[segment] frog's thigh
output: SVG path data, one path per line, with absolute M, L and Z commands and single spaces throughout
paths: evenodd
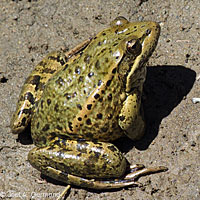
M 126 170 L 127 166 L 127 161 L 122 154 L 113 144 L 102 142 L 79 141 L 67 140 L 62 140 L 57 138 L 50 146 L 41 148 L 36 147 L 29 152 L 28 159 L 32 166 L 40 171 L 44 174 L 58 180 L 66 182 L 66 183 L 76 185 L 80 185 L 77 183 L 77 179 L 71 178 L 71 180 L 69 175 L 71 175 L 83 178 L 117 178 L 123 176 Z M 64 173 L 62 174 L 56 172 L 56 169 Z M 63 174 L 65 174 L 65 178 L 63 179 Z
M 143 111 L 141 103 L 141 99 L 137 93 L 136 93 L 129 95 L 125 101 L 119 117 L 119 124 L 122 129 L 125 130 L 125 134 L 131 139 L 133 140 L 137 140 L 141 138 L 143 136 L 144 132 L 145 124 L 144 122 Z
M 13 116 L 11 122 L 11 128 L 13 132 L 14 133 L 18 133 L 23 131 L 28 124 L 30 120 L 31 116 L 31 113 L 33 113 L 34 105 L 40 98 L 43 92 L 44 87 L 46 83 L 54 74 L 65 66 L 67 58 L 66 57 L 62 52 L 53 52 L 49 54 L 48 54 L 34 69 L 26 80 L 24 86 L 23 84 L 22 90 L 20 94 L 19 99 L 17 106 L 16 111 Z

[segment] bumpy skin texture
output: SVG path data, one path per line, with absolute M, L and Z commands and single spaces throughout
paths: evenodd
M 81 177 L 92 178 L 96 178 L 98 179 L 102 177 L 107 178 L 116 177 L 116 174 L 124 175 L 126 168 L 126 160 L 123 156 L 113 144 L 109 143 L 95 142 L 97 143 L 88 142 L 84 141 L 66 140 L 60 140 L 56 138 L 54 143 L 47 147 L 41 148 L 37 150 L 37 148 L 32 150 L 29 154 L 29 158 L 32 162 L 32 160 L 37 160 L 38 157 L 45 157 L 45 159 L 40 159 L 41 166 L 50 166 L 55 169 L 59 169 L 64 172 L 65 172 L 67 168 L 67 173 L 76 175 L 77 173 Z M 45 171 L 45 167 L 41 170 Z M 66 157 L 68 159 L 62 159 Z
M 43 173 L 56 179 L 72 184 L 79 185 L 85 187 L 97 188 L 122 187 L 128 184 L 134 184 L 134 179 L 123 178 L 129 165 L 119 150 L 112 144 L 107 142 L 115 140 L 125 134 L 132 139 L 138 139 L 143 135 L 144 129 L 144 123 L 141 111 L 141 96 L 146 74 L 145 64 L 155 48 L 158 40 L 160 29 L 159 24 L 152 22 L 140 22 L 130 23 L 124 17 L 120 17 L 111 22 L 111 27 L 99 33 L 92 39 L 84 42 L 69 52 L 59 52 L 50 54 L 37 66 L 27 80 L 22 90 L 16 113 L 14 115 L 11 125 L 13 132 L 20 132 L 26 127 L 29 121 L 31 121 L 31 132 L 34 143 L 37 147 L 30 151 L 28 158 L 31 164 Z M 89 180 L 88 178 L 103 179 L 109 179 L 104 181 Z M 112 178 L 121 178 L 118 180 L 112 180 Z

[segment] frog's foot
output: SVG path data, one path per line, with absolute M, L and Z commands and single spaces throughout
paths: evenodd
M 77 185 L 81 187 L 93 189 L 109 189 L 120 188 L 133 185 L 138 186 L 142 185 L 133 179 L 117 179 L 101 181 L 93 179 L 89 179 L 73 175 L 65 173 L 60 170 L 51 167 L 47 167 L 48 169 L 49 174 L 54 174 L 56 179 L 62 181 L 62 182 L 66 182 L 71 185 Z
M 145 168 L 145 166 L 141 164 L 137 164 L 135 165 L 131 165 L 128 170 L 129 171 L 129 175 L 128 173 L 124 178 L 126 180 L 137 179 L 141 176 L 142 176 L 155 173 L 164 172 L 168 170 L 168 168 L 163 166 L 153 167 L 149 168 Z
M 148 174 L 162 172 L 167 171 L 167 168 L 162 166 L 151 168 L 144 168 L 144 165 L 131 165 L 129 171 L 131 172 L 123 178 L 122 179 L 102 180 L 89 179 L 65 173 L 57 169 L 50 167 L 46 167 L 48 168 L 48 172 L 49 174 L 53 174 L 57 176 L 56 179 L 66 183 L 74 185 L 75 182 L 75 184 L 80 186 L 81 187 L 95 189 L 109 189 L 120 188 L 133 185 L 137 186 L 141 186 L 141 184 L 135 181 L 138 178 L 143 175 L 147 175 Z

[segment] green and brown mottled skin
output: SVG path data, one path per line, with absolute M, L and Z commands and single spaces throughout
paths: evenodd
M 134 178 L 145 173 L 167 170 L 163 167 L 145 169 L 142 165 L 130 166 L 122 154 L 113 144 L 109 143 L 119 138 L 125 134 L 132 139 L 139 139 L 144 133 L 144 124 L 143 117 L 141 113 L 141 97 L 146 74 L 146 69 L 145 64 L 155 48 L 159 37 L 160 29 L 159 25 L 154 22 L 136 22 L 132 23 L 120 16 L 111 22 L 111 27 L 102 31 L 94 37 L 84 42 L 69 52 L 55 52 L 50 54 L 39 63 L 24 84 L 20 97 L 16 111 L 12 118 L 11 125 L 13 132 L 18 133 L 25 129 L 28 123 L 31 122 L 31 133 L 36 148 L 30 151 L 28 158 L 31 164 L 43 173 L 53 178 L 70 184 L 99 189 L 110 188 L 117 188 L 135 184 Z

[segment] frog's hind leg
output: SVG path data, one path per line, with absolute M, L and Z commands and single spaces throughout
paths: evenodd
M 66 182 L 66 180 L 71 180 L 72 183 L 77 182 L 75 183 L 79 183 L 79 185 L 86 188 L 99 189 L 109 189 L 120 188 L 128 186 L 141 186 L 141 184 L 135 181 L 138 178 L 143 175 L 151 174 L 152 173 L 163 172 L 167 170 L 167 168 L 162 166 L 151 168 L 145 168 L 144 165 L 138 164 L 134 165 L 131 165 L 129 169 L 131 172 L 131 173 L 127 175 L 122 179 L 118 179 L 103 181 L 99 181 L 92 179 L 81 178 L 77 176 L 72 175 L 63 173 L 63 172 L 50 167 L 48 170 L 51 171 L 52 174 L 56 174 L 61 176 L 59 177 L 60 181 L 62 179 L 63 182 Z M 69 184 L 62 193 L 57 199 L 57 200 L 61 200 L 66 194 L 69 190 L 70 188 Z
M 156 167 L 146 168 L 142 165 L 138 164 L 140 165 L 134 165 L 134 172 L 131 173 L 127 175 L 123 178 L 119 179 L 115 179 L 99 180 L 83 178 L 81 177 L 69 174 L 67 174 L 59 170 L 49 167 L 48 166 L 49 173 L 57 174 L 57 179 L 59 178 L 60 181 L 65 182 L 66 182 L 67 179 L 68 184 L 72 184 L 77 183 L 75 184 L 81 187 L 93 189 L 114 189 L 121 188 L 129 186 L 141 186 L 142 184 L 136 181 L 139 177 L 150 174 L 162 172 L 169 170 L 166 167 L 162 166 Z
M 37 147 L 33 149 L 29 152 L 28 159 L 31 165 L 46 175 L 62 182 L 72 185 L 76 185 L 82 187 L 96 189 L 103 189 L 120 188 L 132 185 L 139 185 L 135 180 L 137 178 L 148 173 L 153 173 L 163 171 L 167 168 L 160 167 L 156 168 L 146 168 L 142 165 L 137 165 L 129 166 L 127 161 L 122 154 L 114 145 L 110 143 L 100 142 L 82 141 L 66 140 L 56 138 L 48 147 Z
M 21 92 L 17 106 L 16 111 L 13 115 L 11 122 L 11 128 L 13 132 L 14 133 L 18 133 L 23 131 L 26 127 L 30 121 L 31 115 L 33 112 L 34 107 L 35 103 L 39 100 L 43 92 L 44 87 L 46 83 L 54 74 L 55 73 L 65 65 L 67 59 L 65 55 L 61 52 L 55 52 L 48 54 L 34 69 L 26 80 L 24 85 L 22 88 Z
M 79 56 L 79 52 L 81 52 L 89 43 L 91 39 L 89 39 L 67 52 L 63 52 L 59 51 L 57 52 L 53 52 L 47 55 L 34 69 L 26 80 L 24 85 L 22 88 L 16 110 L 14 114 L 13 115 L 10 125 L 13 133 L 19 133 L 23 131 L 27 126 L 30 121 L 31 115 L 34 111 L 34 106 L 36 102 L 40 99 L 44 89 L 45 85 L 50 78 L 56 73 L 64 68 L 68 66 L 69 62 L 71 62 Z
M 126 180 L 137 179 L 141 176 L 142 176 L 155 173 L 163 172 L 168 170 L 168 168 L 163 166 L 153 167 L 147 168 L 146 169 L 144 165 L 140 164 L 135 164 L 137 165 L 131 165 L 129 168 L 129 174 L 128 174 L 123 178 Z

